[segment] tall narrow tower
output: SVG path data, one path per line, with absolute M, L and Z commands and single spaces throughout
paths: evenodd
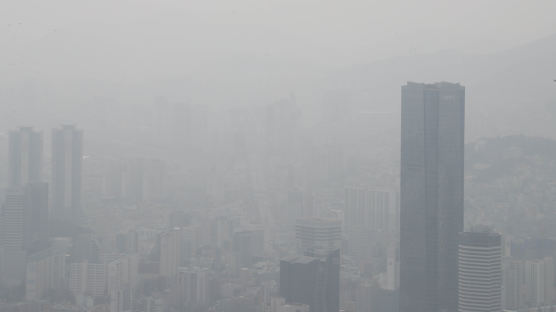
M 71 221 L 77 221 L 81 214 L 81 194 L 82 172 L 82 142 L 83 132 L 70 125 L 65 125 L 58 129 L 54 129 L 52 133 L 52 219 Z
M 465 90 L 462 85 L 442 82 L 433 84 L 409 83 L 402 87 L 401 140 L 400 235 L 400 312 L 418 312 L 457 311 L 457 274 L 458 234 L 463 231 L 464 155 L 464 140 Z
M 34 131 L 31 127 L 23 127 L 16 131 L 10 131 L 9 136 L 9 178 L 8 185 L 11 187 L 22 186 L 30 182 L 37 182 L 41 181 L 42 175 L 42 160 L 43 142 L 42 133 Z

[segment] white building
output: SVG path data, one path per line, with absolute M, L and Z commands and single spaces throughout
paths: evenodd
M 460 312 L 498 312 L 502 311 L 502 264 L 501 260 L 502 254 L 501 238 L 499 234 L 487 232 L 465 232 L 460 234 L 460 240 L 458 254 L 458 308 Z
M 397 243 L 397 239 L 399 235 L 399 196 L 397 192 L 392 190 L 376 190 L 371 188 L 357 187 L 347 187 L 345 190 L 345 199 L 344 216 L 345 220 L 344 227 L 349 243 L 349 253 L 362 260 L 369 260 L 372 256 L 370 247 L 373 242 L 382 242 L 386 245 L 393 243 Z
M 525 278 L 526 300 L 531 307 L 535 307 L 552 304 L 553 303 L 554 285 L 554 261 L 552 257 L 546 257 L 546 258 L 535 260 L 529 260 L 525 261 Z
M 50 248 L 48 249 L 28 257 L 28 261 L 26 270 L 25 297 L 28 300 L 40 300 L 46 292 L 51 289 L 59 289 L 63 287 L 66 280 L 65 273 L 66 254 L 64 250 Z
M 69 284 L 70 290 L 76 297 L 88 295 L 93 297 L 106 295 L 106 268 L 105 264 L 97 263 L 90 263 L 86 261 L 75 263 L 70 263 L 70 269 Z
M 136 256 L 132 255 L 122 255 L 106 264 L 107 270 L 107 293 L 110 299 L 109 310 L 111 312 L 119 312 L 131 310 L 133 301 L 133 291 L 137 278 L 137 274 L 138 260 Z

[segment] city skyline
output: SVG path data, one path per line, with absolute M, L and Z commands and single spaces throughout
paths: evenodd
M 556 312 L 556 18 L 556 2 L 511 0 L 471 1 L 456 4 L 438 0 L 401 1 L 231 0 L 192 1 L 160 0 L 74 2 L 70 0 L 4 2 L 0 14 L 0 129 L 0 312 Z

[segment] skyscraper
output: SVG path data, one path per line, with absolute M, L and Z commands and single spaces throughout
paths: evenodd
M 501 238 L 499 234 L 488 232 L 464 232 L 460 234 L 458 272 L 458 304 L 459 312 L 498 312 L 502 311 L 502 263 L 501 259 L 502 255 Z
M 42 176 L 42 160 L 43 142 L 42 133 L 34 131 L 31 127 L 23 127 L 16 131 L 10 131 L 9 138 L 9 178 L 8 185 L 11 187 L 24 185 L 30 182 L 37 182 L 41 180 Z
M 400 312 L 422 312 L 457 311 L 457 271 L 458 235 L 463 229 L 464 149 L 465 89 L 461 85 L 443 82 L 432 84 L 409 83 L 402 87 L 401 138 L 400 238 Z
M 82 170 L 82 144 L 83 132 L 70 125 L 65 125 L 58 129 L 53 129 L 52 135 L 52 218 L 57 220 L 74 221 L 78 220 L 81 214 L 81 192 Z

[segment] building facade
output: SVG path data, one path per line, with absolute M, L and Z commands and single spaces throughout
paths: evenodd
M 298 245 L 298 249 L 300 253 L 307 256 L 324 257 L 341 248 L 342 229 L 341 221 L 336 219 L 320 218 L 307 218 L 297 220 L 295 227 L 295 234 Z
M 400 227 L 400 312 L 408 312 L 457 311 L 457 270 L 458 236 L 463 229 L 464 155 L 465 88 L 461 85 L 442 82 L 433 84 L 409 83 L 402 87 L 401 130 Z
M 501 237 L 499 234 L 487 232 L 464 232 L 460 234 L 460 239 L 458 257 L 458 306 L 459 312 L 498 312 L 502 311 L 502 254 Z
M 327 256 L 319 258 L 307 256 L 295 256 L 281 260 L 280 265 L 280 284 L 279 288 L 280 296 L 284 297 L 287 304 L 305 304 L 309 306 L 311 312 L 339 312 L 339 278 L 340 256 L 339 249 Z
M 42 133 L 34 131 L 31 127 L 23 127 L 16 131 L 10 131 L 9 136 L 9 178 L 8 185 L 11 187 L 22 186 L 30 182 L 39 182 L 42 178 L 42 163 L 43 141 Z
M 380 244 L 385 246 L 398 244 L 399 229 L 399 194 L 392 190 L 379 190 L 363 187 L 346 187 L 345 192 L 345 209 L 344 207 L 345 219 L 344 230 L 348 239 L 348 253 L 360 261 L 370 261 L 373 255 L 372 250 L 369 243 L 374 244 Z
M 70 125 L 65 125 L 60 128 L 52 130 L 52 218 L 59 220 L 70 221 L 76 222 L 82 215 L 81 207 L 82 169 L 83 147 L 83 132 Z

